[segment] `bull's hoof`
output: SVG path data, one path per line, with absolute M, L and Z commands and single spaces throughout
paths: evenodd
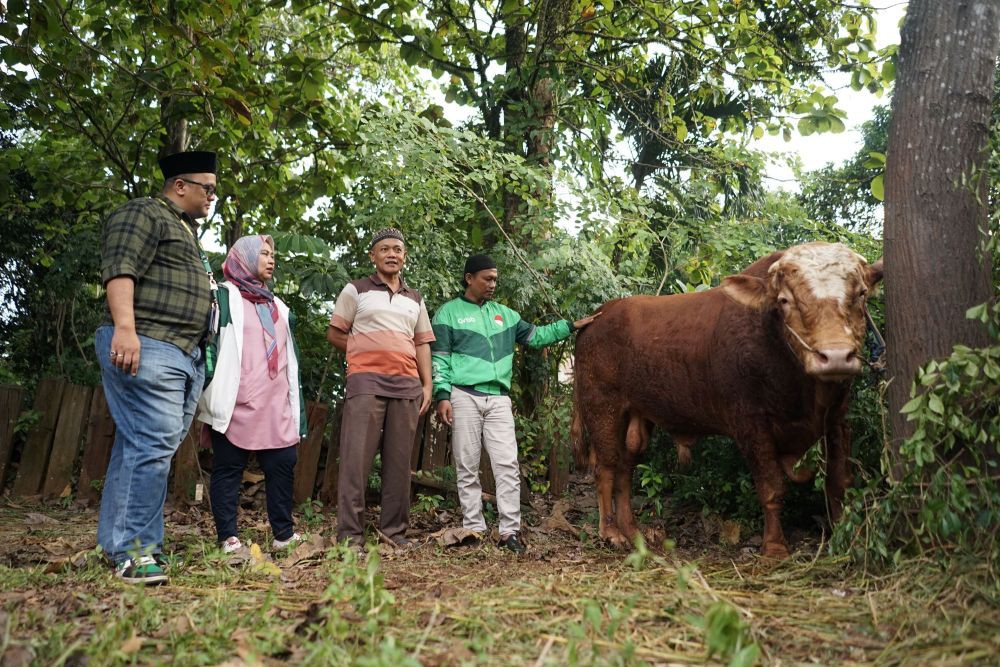
M 776 560 L 784 560 L 790 557 L 790 553 L 786 545 L 782 543 L 765 543 L 762 550 L 762 555 L 765 559 Z
M 599 534 L 602 540 L 609 543 L 615 547 L 620 548 L 627 546 L 631 546 L 631 543 L 619 529 L 615 526 L 605 526 L 600 532 Z
M 621 531 L 623 538 L 628 545 L 634 545 L 636 536 L 642 535 L 645 541 L 645 536 L 640 532 L 639 528 L 633 525 Z

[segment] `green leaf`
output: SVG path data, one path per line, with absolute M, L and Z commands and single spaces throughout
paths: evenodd
M 745 647 L 734 655 L 728 664 L 728 667 L 753 667 L 759 659 L 761 652 L 760 647 L 755 643 Z
M 896 69 L 895 64 L 892 60 L 888 60 L 882 64 L 881 77 L 886 84 L 893 82 L 896 76 Z
M 984 303 L 970 308 L 966 311 L 965 316 L 968 319 L 979 320 L 985 322 L 988 316 L 988 304 Z
M 864 167 L 869 169 L 884 168 L 886 161 L 886 157 L 884 153 L 875 151 L 871 151 L 867 160 L 863 164 Z
M 872 196 L 879 201 L 884 201 L 884 175 L 880 174 L 872 180 L 870 188 Z

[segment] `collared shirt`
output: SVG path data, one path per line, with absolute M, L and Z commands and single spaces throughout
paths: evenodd
M 133 306 L 137 333 L 174 344 L 189 355 L 198 346 L 205 334 L 211 306 L 211 297 L 209 280 L 201 260 L 196 237 L 197 222 L 165 197 L 133 199 L 114 211 L 103 228 L 101 277 L 103 285 L 115 277 L 130 276 L 135 282 Z M 110 309 L 106 307 L 105 322 L 113 324 Z
M 338 297 L 330 324 L 348 334 L 346 398 L 366 393 L 391 398 L 415 399 L 421 397 L 422 385 L 419 376 L 415 346 L 432 342 L 435 338 L 425 305 L 419 292 L 410 288 L 400 276 L 400 289 L 394 293 L 376 274 L 347 284 Z

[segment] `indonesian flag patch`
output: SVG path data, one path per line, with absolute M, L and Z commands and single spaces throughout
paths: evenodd
M 494 322 L 497 327 L 502 327 L 504 324 L 502 316 L 498 314 L 494 318 Z

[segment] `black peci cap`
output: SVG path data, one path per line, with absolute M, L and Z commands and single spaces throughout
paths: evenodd
M 464 276 L 467 274 L 474 274 L 483 270 L 496 268 L 496 264 L 490 256 L 483 254 L 471 255 L 466 261 L 461 282 L 463 287 L 468 287 L 468 284 Z
M 206 173 L 217 174 L 217 158 L 215 152 L 201 151 L 189 151 L 165 156 L 158 161 L 165 180 L 183 174 Z

